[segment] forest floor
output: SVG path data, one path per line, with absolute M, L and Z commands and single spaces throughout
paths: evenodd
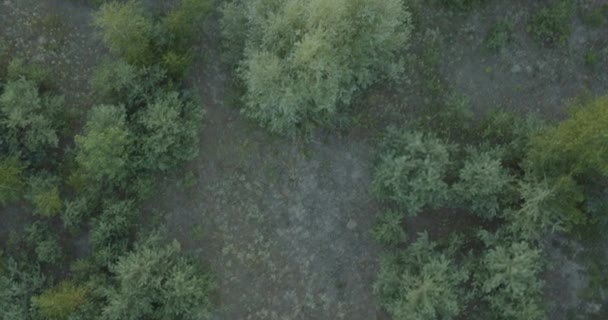
M 288 320 L 305 319 L 387 319 L 373 294 L 373 283 L 383 249 L 374 243 L 370 231 L 381 208 L 369 194 L 375 150 L 375 137 L 389 118 L 391 123 L 403 125 L 411 110 L 425 108 L 430 82 L 436 94 L 456 93 L 468 98 L 475 113 L 482 114 L 492 108 L 503 108 L 522 113 L 534 112 L 551 119 L 564 117 L 568 100 L 585 93 L 604 94 L 608 87 L 608 26 L 593 28 L 584 25 L 578 14 L 573 20 L 573 34 L 564 46 L 546 47 L 531 39 L 526 31 L 527 19 L 547 1 L 494 1 L 470 12 L 459 13 L 427 5 L 417 16 L 417 35 L 409 53 L 423 64 L 410 70 L 408 79 L 397 89 L 372 88 L 361 102 L 352 129 L 339 131 L 320 130 L 307 139 L 295 139 L 273 136 L 240 115 L 234 95 L 232 76 L 221 63 L 216 26 L 202 40 L 201 53 L 189 79 L 190 88 L 199 92 L 205 104 L 206 115 L 201 133 L 200 154 L 182 171 L 159 182 L 159 195 L 146 206 L 147 211 L 158 213 L 172 235 L 214 272 L 218 280 L 217 309 L 214 319 Z M 74 1 L 0 0 L 0 37 L 18 54 L 54 66 L 57 82 L 72 108 L 88 108 L 91 103 L 88 86 L 91 70 L 102 59 L 103 51 L 90 25 L 91 9 Z M 593 312 L 600 307 L 596 302 L 581 300 L 577 294 L 587 286 L 588 278 L 577 255 L 587 250 L 576 242 L 558 237 L 548 243 L 547 299 L 554 302 L 549 320 L 569 319 L 567 310 Z M 497 18 L 510 18 L 514 26 L 512 41 L 498 53 L 488 52 L 483 45 L 486 34 Z M 585 54 L 593 49 L 605 57 L 594 67 L 585 62 Z M 593 7 L 603 1 L 580 0 L 580 7 Z M 560 250 L 564 241 L 572 250 Z

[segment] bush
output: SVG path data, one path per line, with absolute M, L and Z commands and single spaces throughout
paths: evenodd
M 372 192 L 380 199 L 393 201 L 406 211 L 409 215 L 414 216 L 418 214 L 421 209 L 427 206 L 437 208 L 444 204 L 448 194 L 448 185 L 444 182 L 450 162 L 450 157 L 448 146 L 441 141 L 432 136 L 414 132 L 406 132 L 391 131 L 386 138 L 380 161 L 375 170 L 374 179 L 372 183 Z
M 429 241 L 428 236 L 425 232 L 419 236 L 415 243 L 409 246 L 403 253 L 383 259 L 381 267 L 374 289 L 380 298 L 380 302 L 394 319 L 430 320 L 439 319 L 454 319 L 462 312 L 465 294 L 460 286 L 468 279 L 468 273 L 451 262 L 449 257 L 437 251 L 435 243 Z
M 40 272 L 39 267 L 34 264 L 28 263 L 20 263 L 11 258 L 7 258 L 3 266 L 2 272 L 0 274 L 0 311 L 0 320 L 30 319 L 30 299 L 36 292 L 42 288 L 45 282 L 45 278 Z
M 453 186 L 453 190 L 455 203 L 459 203 L 469 208 L 476 214 L 483 218 L 490 219 L 496 217 L 501 211 L 501 205 L 505 200 L 512 179 L 502 166 L 500 159 L 488 152 L 474 152 L 470 158 L 466 160 L 464 166 L 459 173 L 459 180 Z
M 82 224 L 84 219 L 89 215 L 88 203 L 86 198 L 82 197 L 66 203 L 65 209 L 62 214 L 61 219 L 62 217 L 64 227 L 72 232 L 76 232 Z
M 350 104 L 355 94 L 387 76 L 395 77 L 403 71 L 401 52 L 407 45 L 411 29 L 410 16 L 399 0 L 377 1 L 368 0 L 356 1 L 345 0 L 329 1 L 322 0 L 304 1 L 289 0 L 253 1 L 236 0 L 228 4 L 223 11 L 223 33 L 231 43 L 238 39 L 245 39 L 243 59 L 240 64 L 239 75 L 246 88 L 244 113 L 276 133 L 291 134 L 298 128 L 306 128 L 312 125 L 331 123 L 334 116 L 339 109 Z M 237 28 L 233 25 L 238 21 L 246 21 L 247 25 Z
M 505 19 L 500 19 L 495 23 L 489 31 L 486 37 L 485 41 L 485 45 L 489 50 L 494 51 L 499 51 L 512 41 L 513 26 L 511 22 Z
M 169 245 L 164 246 L 160 245 L 160 238 L 154 236 L 140 243 L 133 252 L 123 256 L 110 268 L 117 286 L 107 294 L 108 304 L 104 307 L 101 319 L 109 320 L 128 319 L 145 319 L 184 320 L 205 319 L 209 315 L 210 307 L 209 293 L 215 287 L 209 275 L 196 268 L 192 262 L 180 256 L 180 245 L 175 241 Z
M 46 290 L 40 295 L 32 298 L 32 304 L 37 309 L 39 314 L 45 319 L 50 320 L 68 320 L 70 315 L 74 313 L 78 308 L 86 302 L 87 290 L 70 282 L 63 282 L 52 288 Z
M 380 243 L 384 245 L 395 245 L 400 243 L 406 240 L 406 234 L 401 225 L 405 216 L 402 211 L 389 211 L 380 215 L 377 223 L 373 230 L 373 235 L 376 240 Z
M 0 205 L 4 206 L 12 202 L 19 200 L 25 187 L 23 176 L 24 166 L 16 159 L 10 158 L 0 160 Z
M 472 8 L 477 5 L 483 4 L 484 3 L 488 1 L 486 0 L 440 0 L 442 4 L 443 4 L 451 8 L 453 8 L 461 10 L 467 10 Z
M 572 0 L 557 0 L 551 5 L 543 8 L 531 19 L 528 31 L 538 40 L 545 43 L 564 45 L 568 39 L 572 31 L 571 20 L 575 12 L 575 2 Z

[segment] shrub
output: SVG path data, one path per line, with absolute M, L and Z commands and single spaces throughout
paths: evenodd
M 33 63 L 29 63 L 25 60 L 21 58 L 15 58 L 8 64 L 7 69 L 7 79 L 10 81 L 16 81 L 22 79 L 26 80 L 31 81 L 37 85 L 44 85 L 50 82 L 49 70 L 38 64 Z
M 65 208 L 62 214 L 61 219 L 62 217 L 64 227 L 72 232 L 77 231 L 83 222 L 84 218 L 89 215 L 89 210 L 87 200 L 86 198 L 82 197 L 66 203 Z
M 489 219 L 496 217 L 501 211 L 501 204 L 504 200 L 505 195 L 508 193 L 509 185 L 512 180 L 510 176 L 502 166 L 500 159 L 496 157 L 489 152 L 474 152 L 470 158 L 466 160 L 464 166 L 459 173 L 459 180 L 453 185 L 454 200 L 470 209 L 476 214 L 484 218 Z
M 171 43 L 170 47 L 177 48 L 183 51 L 187 51 L 189 46 L 201 32 L 200 32 L 207 16 L 213 8 L 213 0 L 181 0 L 180 4 L 166 15 L 163 20 L 163 24 L 168 33 L 171 38 Z
M 575 4 L 573 0 L 557 0 L 552 4 L 540 10 L 536 15 L 532 17 L 528 30 L 539 41 L 550 44 L 557 44 L 564 45 L 568 39 L 572 31 L 571 20 L 575 12 Z
M 413 216 L 418 214 L 421 209 L 427 206 L 435 208 L 444 204 L 448 194 L 448 186 L 444 181 L 450 163 L 448 146 L 441 141 L 430 135 L 425 135 L 421 133 L 404 131 L 405 132 L 391 131 L 386 138 L 380 161 L 375 170 L 374 179 L 372 183 L 372 192 L 380 199 L 393 201 Z
M 439 319 L 455 319 L 463 310 L 464 296 L 461 286 L 468 278 L 468 273 L 450 261 L 449 257 L 437 251 L 435 243 L 429 241 L 428 234 L 419 234 L 419 238 L 402 253 L 387 258 L 382 261 L 378 278 L 374 286 L 375 292 L 379 295 L 381 303 L 394 319 L 430 320 Z
M 105 265 L 114 261 L 117 257 L 117 252 L 125 252 L 128 248 L 130 238 L 138 211 L 135 207 L 133 202 L 129 201 L 106 201 L 101 216 L 92 220 L 92 227 L 90 233 L 90 240 L 94 250 L 97 261 Z
M 512 41 L 513 25 L 511 22 L 505 19 L 500 19 L 492 26 L 487 35 L 485 41 L 485 45 L 489 50 L 494 51 L 499 51 Z
M 20 263 L 11 258 L 7 258 L 4 263 L 2 272 L 0 274 L 0 311 L 0 320 L 30 319 L 30 299 L 36 292 L 42 288 L 45 282 L 45 277 L 41 274 L 38 266 L 30 263 Z
M 70 315 L 74 313 L 78 308 L 86 302 L 87 290 L 70 282 L 63 282 L 52 288 L 46 290 L 40 295 L 32 298 L 32 304 L 37 309 L 39 314 L 45 319 L 50 320 L 68 320 Z
M 399 0 L 377 1 L 368 0 L 356 1 L 345 0 L 329 1 L 322 0 L 304 1 L 289 0 L 253 1 L 236 0 L 228 4 L 223 11 L 223 32 L 231 42 L 238 39 L 245 39 L 243 59 L 238 72 L 246 88 L 244 113 L 275 132 L 286 134 L 292 133 L 298 128 L 305 128 L 315 124 L 331 122 L 338 109 L 351 103 L 354 95 L 386 76 L 398 76 L 403 69 L 400 52 L 407 46 L 411 29 L 410 16 Z M 235 21 L 247 21 L 246 25 L 239 28 L 234 27 Z M 237 16 L 225 16 L 233 13 Z
M 453 8 L 461 10 L 468 10 L 472 8 L 477 5 L 487 2 L 487 0 L 440 0 L 441 3 L 451 8 Z
M 400 243 L 406 240 L 406 234 L 401 224 L 405 216 L 402 211 L 389 211 L 380 215 L 377 223 L 373 230 L 373 234 L 375 239 L 380 243 L 386 245 L 395 245 Z
M 10 158 L 0 160 L 0 205 L 3 206 L 20 199 L 21 196 L 25 187 L 23 176 L 24 166 L 16 159 Z

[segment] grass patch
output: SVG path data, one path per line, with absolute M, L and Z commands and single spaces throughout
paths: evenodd
M 509 43 L 512 41 L 513 31 L 513 23 L 505 19 L 499 19 L 490 29 L 486 37 L 485 41 L 485 45 L 487 49 L 493 52 L 497 52 L 504 48 Z
M 572 20 L 575 10 L 575 4 L 573 0 L 559 0 L 550 5 L 543 8 L 535 15 L 532 17 L 528 27 L 528 32 L 537 40 L 545 44 L 552 44 L 563 45 L 566 43 L 572 32 Z

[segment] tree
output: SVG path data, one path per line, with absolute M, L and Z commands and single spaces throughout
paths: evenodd
M 23 176 L 23 165 L 15 158 L 0 159 L 0 205 L 4 206 L 14 201 L 18 200 L 21 196 L 25 187 Z
M 185 99 L 177 92 L 160 92 L 154 101 L 139 113 L 137 120 L 142 129 L 138 135 L 139 157 L 142 167 L 147 169 L 165 171 L 176 167 L 179 162 L 192 159 L 198 152 L 198 138 L 199 128 L 202 117 L 202 109 L 197 102 Z
M 59 186 L 59 180 L 58 178 L 47 173 L 42 173 L 30 178 L 28 182 L 29 190 L 26 196 L 34 208 L 34 213 L 43 216 L 48 217 L 56 215 L 61 212 L 63 205 L 58 186 Z
M 99 217 L 92 220 L 92 227 L 90 233 L 90 240 L 95 252 L 95 257 L 101 264 L 106 265 L 117 258 L 117 252 L 125 252 L 128 248 L 130 242 L 130 238 L 138 211 L 132 201 L 113 201 L 107 200 L 104 204 L 103 212 Z
M 153 236 L 137 246 L 134 251 L 120 258 L 116 264 L 112 265 L 111 270 L 117 285 L 107 293 L 108 304 L 104 307 L 101 319 L 107 320 L 133 320 L 140 319 L 177 320 L 204 319 L 208 316 L 210 305 L 209 292 L 213 287 L 213 283 L 208 275 L 198 270 L 192 262 L 180 256 L 180 245 L 175 241 L 168 245 L 161 245 L 158 236 Z
M 227 4 L 223 12 L 223 33 L 231 43 L 243 38 L 246 43 L 237 45 L 244 48 L 238 74 L 246 87 L 244 113 L 276 133 L 293 133 L 296 128 L 329 122 L 339 109 L 350 104 L 354 95 L 385 77 L 399 75 L 403 69 L 400 52 L 407 46 L 411 29 L 410 16 L 400 0 L 377 1 L 369 0 L 340 0 L 334 1 L 316 0 L 306 1 L 292 0 L 248 1 L 236 0 Z M 234 27 L 237 21 L 246 22 L 246 26 Z
M 383 260 L 377 281 L 374 286 L 376 292 L 380 297 L 382 304 L 395 320 L 421 320 L 454 319 L 460 314 L 464 301 L 464 295 L 460 287 L 468 278 L 468 273 L 450 261 L 449 257 L 437 251 L 435 243 L 429 241 L 427 233 L 419 234 L 418 239 L 401 254 Z
M 582 211 L 579 209 L 585 198 L 581 189 L 572 178 L 565 176 L 556 180 L 528 181 L 520 183 L 519 191 L 523 200 L 523 204 L 521 208 L 517 210 L 510 210 L 506 212 L 506 216 L 509 230 L 514 234 L 524 239 L 534 241 L 539 240 L 549 232 L 561 231 L 569 229 L 574 225 L 585 222 L 586 218 Z
M 414 216 L 418 214 L 421 209 L 427 206 L 434 208 L 440 207 L 447 200 L 448 190 L 448 185 L 443 181 L 447 173 L 450 162 L 448 146 L 433 136 L 415 132 L 403 132 L 391 131 L 387 136 L 380 161 L 376 167 L 372 187 L 373 193 L 381 199 L 393 201 L 406 210 L 408 214 Z
M 382 244 L 387 245 L 395 245 L 400 243 L 406 240 L 406 234 L 402 227 L 402 223 L 405 216 L 404 212 L 398 211 L 389 211 L 381 214 L 376 225 L 373 230 L 373 234 L 375 239 Z
M 32 304 L 37 309 L 39 314 L 45 319 L 50 320 L 68 320 L 70 315 L 74 313 L 78 308 L 86 302 L 87 296 L 87 289 L 76 285 L 70 282 L 62 282 L 54 287 L 46 290 L 41 294 L 32 298 Z
M 55 264 L 62 258 L 63 254 L 57 235 L 51 231 L 48 225 L 40 221 L 37 221 L 26 228 L 26 243 L 34 252 L 36 259 L 39 263 L 51 264 Z
M 104 3 L 95 14 L 94 19 L 94 25 L 101 30 L 101 36 L 104 43 L 113 54 L 124 59 L 128 62 L 137 65 L 144 65 L 149 63 L 154 57 L 154 44 L 155 28 L 153 20 L 147 15 L 143 6 L 140 0 L 129 0 L 123 3 L 115 1 Z
M 9 82 L 4 86 L 4 91 L 0 97 L 0 121 L 7 128 L 9 149 L 12 154 L 17 156 L 21 156 L 30 160 L 49 160 L 44 157 L 46 150 L 57 146 L 58 142 L 58 138 L 53 120 L 55 114 L 62 102 L 61 98 L 54 98 L 47 96 L 41 96 L 35 83 L 31 81 L 21 78 L 21 79 Z
M 545 130 L 532 138 L 527 161 L 528 166 L 540 177 L 547 176 L 569 175 L 594 174 L 608 175 L 608 95 L 591 101 L 574 109 L 570 117 L 556 126 Z
M 489 219 L 496 217 L 501 211 L 501 203 L 504 199 L 512 179 L 502 166 L 500 160 L 489 152 L 474 152 L 469 159 L 466 160 L 464 166 L 459 173 L 459 180 L 453 185 L 454 199 L 456 203 L 462 204 L 478 215 L 484 218 Z
M 102 105 L 93 108 L 86 124 L 83 136 L 77 135 L 75 139 L 77 149 L 76 160 L 85 176 L 94 181 L 99 183 L 106 182 L 112 185 L 118 185 L 122 183 L 127 174 L 128 168 L 128 150 L 130 139 L 126 123 L 125 109 L 121 107 L 106 105 Z
M 39 290 L 43 287 L 45 280 L 44 276 L 40 272 L 39 267 L 35 264 L 19 262 L 11 258 L 4 259 L 2 271 L 0 274 L 0 311 L 0 320 L 30 319 L 30 298 Z
M 532 248 L 525 242 L 514 242 L 509 245 L 498 245 L 488 250 L 482 259 L 482 270 L 478 282 L 484 298 L 493 310 L 493 314 L 500 315 L 499 319 L 512 320 L 531 320 L 544 319 L 544 312 L 539 304 L 542 294 L 543 283 L 539 276 L 542 269 L 540 264 L 541 260 L 540 250 Z

